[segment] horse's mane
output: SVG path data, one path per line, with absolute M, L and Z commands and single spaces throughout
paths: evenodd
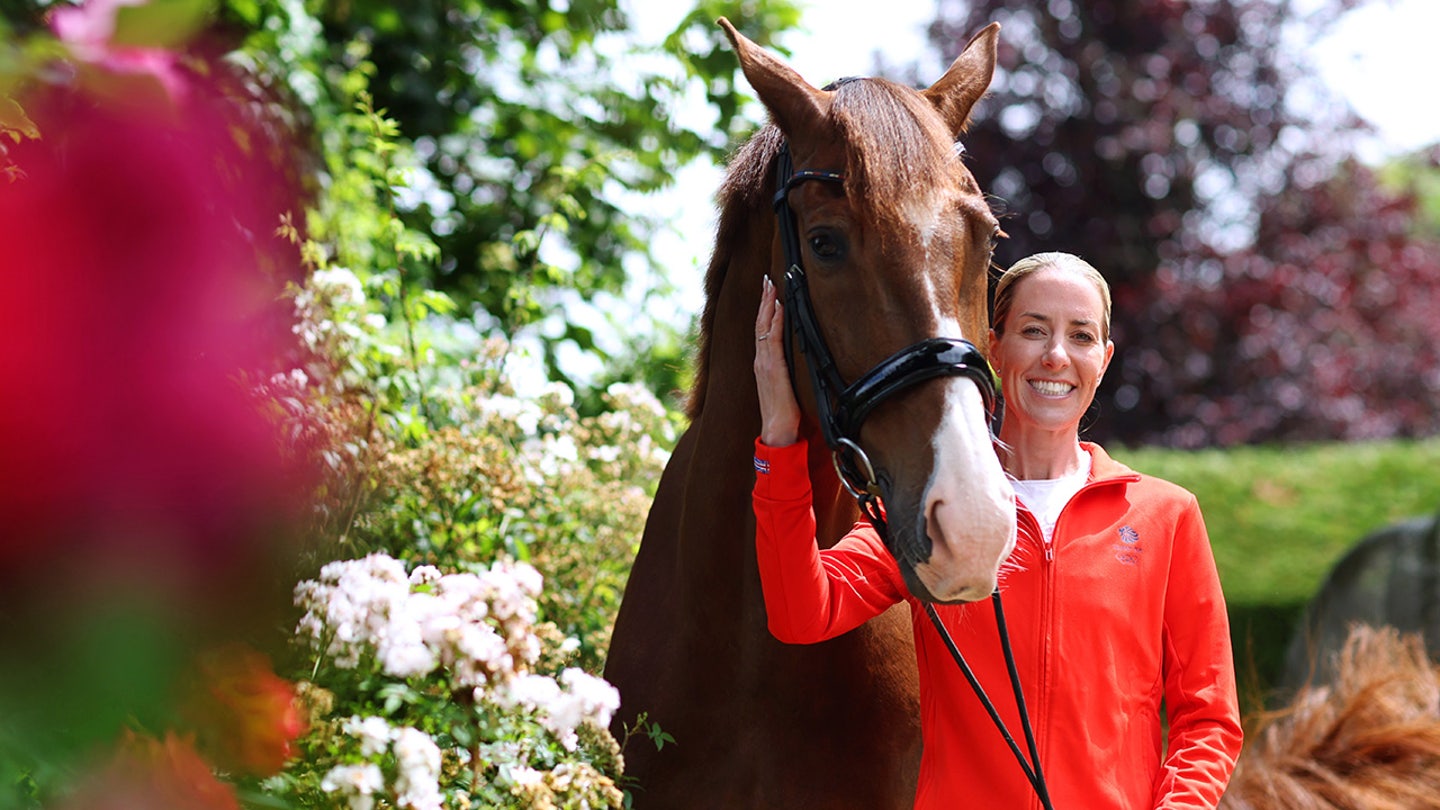
M 863 221 L 883 222 L 882 234 L 907 221 L 902 212 L 907 205 L 928 198 L 947 177 L 956 182 L 970 175 L 955 171 L 960 157 L 951 142 L 952 136 L 929 102 L 915 91 L 882 79 L 844 81 L 835 87 L 828 123 L 837 139 L 848 144 L 845 191 Z M 733 155 L 718 196 L 720 211 L 714 250 L 704 283 L 706 302 L 701 318 L 695 379 L 686 412 L 693 422 L 703 410 L 719 295 L 728 270 L 734 262 L 768 262 L 769 243 L 758 244 L 753 235 L 771 233 L 774 221 L 770 201 L 775 189 L 775 162 L 785 137 L 772 122 L 761 129 Z M 795 167 L 831 170 L 836 167 Z M 758 230 L 747 240 L 747 231 Z
M 1440 807 L 1440 671 L 1429 659 L 1419 635 L 1401 636 L 1396 629 L 1355 625 L 1338 656 L 1334 685 L 1303 688 L 1287 709 L 1264 715 L 1247 735 L 1246 747 L 1221 806 L 1222 810 L 1292 810 L 1296 808 L 1364 808 L 1368 810 L 1409 810 Z

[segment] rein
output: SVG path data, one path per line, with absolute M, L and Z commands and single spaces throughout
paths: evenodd
M 787 196 L 794 187 L 805 182 L 844 183 L 843 173 L 813 170 L 794 170 L 788 144 L 782 145 L 777 164 L 777 190 L 772 201 L 786 255 L 784 351 L 794 387 L 796 342 L 807 358 L 807 366 L 817 406 L 820 425 L 838 475 L 888 548 L 888 529 L 880 499 L 882 492 L 871 462 L 858 443 L 861 424 L 879 403 L 921 382 L 941 376 L 964 376 L 977 383 L 988 415 L 993 415 L 996 393 L 988 362 L 971 342 L 957 338 L 932 337 L 896 352 L 847 386 L 819 329 L 803 267 L 798 227 Z M 1014 755 L 1045 810 L 1053 810 L 1041 767 L 1003 612 L 999 590 L 994 591 L 991 598 L 1006 664 L 1029 752 L 1028 762 L 930 602 L 924 608 L 940 637 Z

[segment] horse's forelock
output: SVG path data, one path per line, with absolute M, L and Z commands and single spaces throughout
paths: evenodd
M 847 190 L 854 205 L 862 206 L 861 215 L 893 227 L 908 221 L 907 213 L 935 193 L 948 180 L 958 180 L 961 164 L 948 131 L 928 101 L 916 92 L 884 80 L 866 80 L 846 83 L 837 88 L 830 114 L 840 136 L 848 145 Z

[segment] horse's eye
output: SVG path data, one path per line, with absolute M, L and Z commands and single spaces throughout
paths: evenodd
M 825 259 L 838 259 L 844 254 L 843 242 L 831 234 L 822 232 L 810 236 L 808 241 L 811 252 L 818 258 Z

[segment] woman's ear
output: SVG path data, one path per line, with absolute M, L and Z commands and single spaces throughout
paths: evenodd
M 988 330 L 988 333 L 986 358 L 993 370 L 998 371 L 996 346 L 1000 336 L 993 327 Z

